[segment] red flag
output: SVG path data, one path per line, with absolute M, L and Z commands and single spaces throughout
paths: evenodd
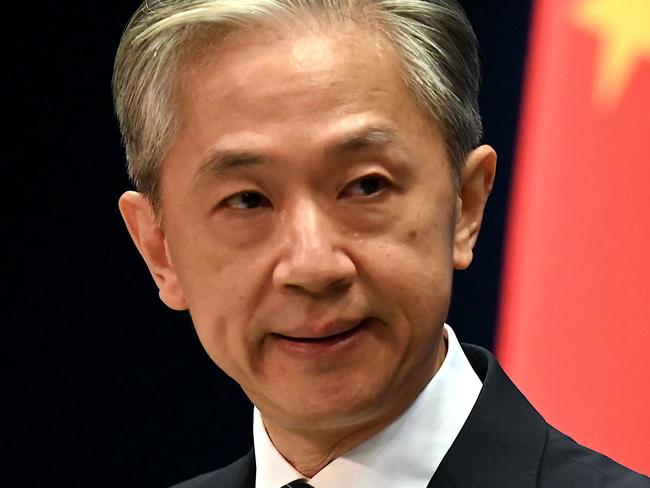
M 578 441 L 638 471 L 650 474 L 650 27 L 650 0 L 538 0 L 535 6 L 519 144 L 513 184 L 500 323 L 496 349 L 505 369 L 549 422 Z

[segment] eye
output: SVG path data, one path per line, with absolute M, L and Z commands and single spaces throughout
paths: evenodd
M 260 193 L 252 191 L 245 191 L 247 192 L 242 192 L 229 197 L 223 200 L 220 206 L 241 210 L 248 210 L 260 207 L 266 207 L 270 206 L 270 201 Z
M 389 184 L 385 177 L 378 175 L 369 175 L 358 179 L 352 182 L 345 187 L 341 194 L 344 197 L 356 196 L 365 197 L 372 196 L 384 190 Z

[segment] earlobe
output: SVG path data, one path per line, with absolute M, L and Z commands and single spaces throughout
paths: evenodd
M 460 184 L 456 212 L 456 224 L 454 242 L 454 264 L 456 269 L 466 269 L 471 263 L 473 259 L 473 249 L 477 240 L 487 199 L 492 189 L 496 168 L 496 154 L 493 148 L 487 145 L 483 145 L 470 152 L 460 176 Z
M 175 310 L 186 310 L 187 306 L 177 274 L 171 261 L 167 247 L 165 234 L 159 225 L 151 203 L 147 197 L 137 192 L 127 191 L 119 198 L 119 208 L 133 242 L 142 256 L 159 290 L 159 295 L 162 301 L 169 307 Z

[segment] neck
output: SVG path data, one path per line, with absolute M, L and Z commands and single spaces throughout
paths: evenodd
M 395 420 L 408 409 L 441 366 L 446 354 L 446 335 L 445 340 L 441 341 L 435 364 L 431 374 L 426 377 L 419 383 L 414 383 L 413 387 L 406 394 L 402 395 L 398 402 L 389 409 L 383 415 L 349 426 L 320 430 L 287 428 L 263 418 L 268 435 L 276 448 L 289 463 L 306 478 L 311 478 L 331 462 L 376 434 Z

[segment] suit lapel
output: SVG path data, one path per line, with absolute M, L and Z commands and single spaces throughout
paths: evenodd
M 439 468 L 438 468 L 434 475 L 427 486 L 427 488 L 458 488 L 449 477 Z
M 528 402 L 505 374 L 492 354 L 480 347 L 463 344 L 463 349 L 474 369 L 483 382 L 483 388 L 469 417 L 429 484 L 428 488 L 511 487 L 537 487 L 537 476 L 547 436 L 547 424 Z
M 220 479 L 219 488 L 255 488 L 255 483 L 256 465 L 255 463 L 254 450 L 251 449 L 247 455 L 243 457 L 227 468 L 227 472 L 225 472 L 223 478 Z

